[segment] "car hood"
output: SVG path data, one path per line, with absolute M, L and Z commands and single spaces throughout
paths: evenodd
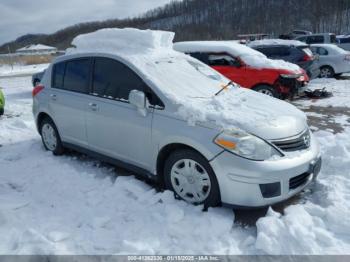
M 305 114 L 294 106 L 286 102 L 243 88 L 234 88 L 210 99 L 195 99 L 189 104 L 182 106 L 177 110 L 179 114 L 191 123 L 199 123 L 214 124 L 221 129 L 240 129 L 265 139 L 270 140 L 285 138 L 297 135 L 304 131 L 307 127 L 307 119 Z

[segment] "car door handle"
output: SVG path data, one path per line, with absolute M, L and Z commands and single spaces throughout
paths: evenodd
M 51 100 L 56 101 L 57 99 L 57 95 L 53 94 L 50 95 Z
M 98 111 L 98 107 L 99 108 L 97 104 L 93 103 L 89 103 L 89 106 L 92 111 Z

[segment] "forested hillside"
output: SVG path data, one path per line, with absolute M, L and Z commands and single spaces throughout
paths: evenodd
M 235 39 L 237 34 L 252 33 L 266 33 L 276 35 L 287 33 L 294 29 L 302 29 L 319 32 L 350 33 L 350 0 L 233 0 L 184 0 L 171 3 L 163 7 L 152 10 L 139 17 L 121 20 L 109 20 L 78 24 L 61 30 L 51 35 L 35 35 L 23 36 L 16 40 L 0 47 L 0 52 L 7 52 L 9 46 L 12 51 L 27 44 L 40 43 L 55 46 L 61 49 L 67 48 L 74 37 L 79 34 L 90 32 L 103 28 L 112 27 L 134 27 L 169 30 L 176 31 L 176 40 L 213 39 Z

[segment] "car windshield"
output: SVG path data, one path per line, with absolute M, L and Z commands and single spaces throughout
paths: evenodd
M 212 97 L 226 85 L 230 82 L 230 80 L 199 61 L 190 57 L 176 57 L 172 58 L 158 59 L 157 61 L 150 63 L 148 62 L 146 66 L 144 66 L 142 72 L 155 83 L 158 88 L 167 96 L 173 98 L 181 99 L 181 97 L 192 98 L 207 98 Z

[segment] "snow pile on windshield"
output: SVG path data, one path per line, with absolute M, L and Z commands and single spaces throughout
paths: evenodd
M 203 52 L 222 53 L 227 53 L 235 57 L 239 57 L 247 65 L 252 67 L 261 69 L 265 68 L 270 69 L 279 69 L 288 70 L 296 73 L 300 73 L 300 67 L 294 64 L 280 60 L 272 60 L 268 58 L 263 54 L 247 46 L 237 43 L 233 41 L 195 41 L 191 42 L 179 42 L 174 44 L 174 50 L 185 53 Z
M 252 47 L 252 48 L 260 46 L 282 45 L 285 46 L 307 46 L 307 44 L 303 42 L 297 40 L 293 40 L 275 39 L 262 39 L 264 40 L 259 40 L 253 41 L 248 44 L 248 46 Z
M 173 44 L 174 34 L 173 32 L 149 30 L 141 30 L 132 28 L 118 29 L 114 28 L 112 29 L 102 29 L 95 32 L 77 36 L 72 42 L 72 45 L 76 48 L 71 48 L 67 50 L 68 54 L 72 53 L 87 52 L 108 52 L 127 55 L 132 55 L 151 52 L 157 49 L 159 50 L 164 49 L 171 49 Z

